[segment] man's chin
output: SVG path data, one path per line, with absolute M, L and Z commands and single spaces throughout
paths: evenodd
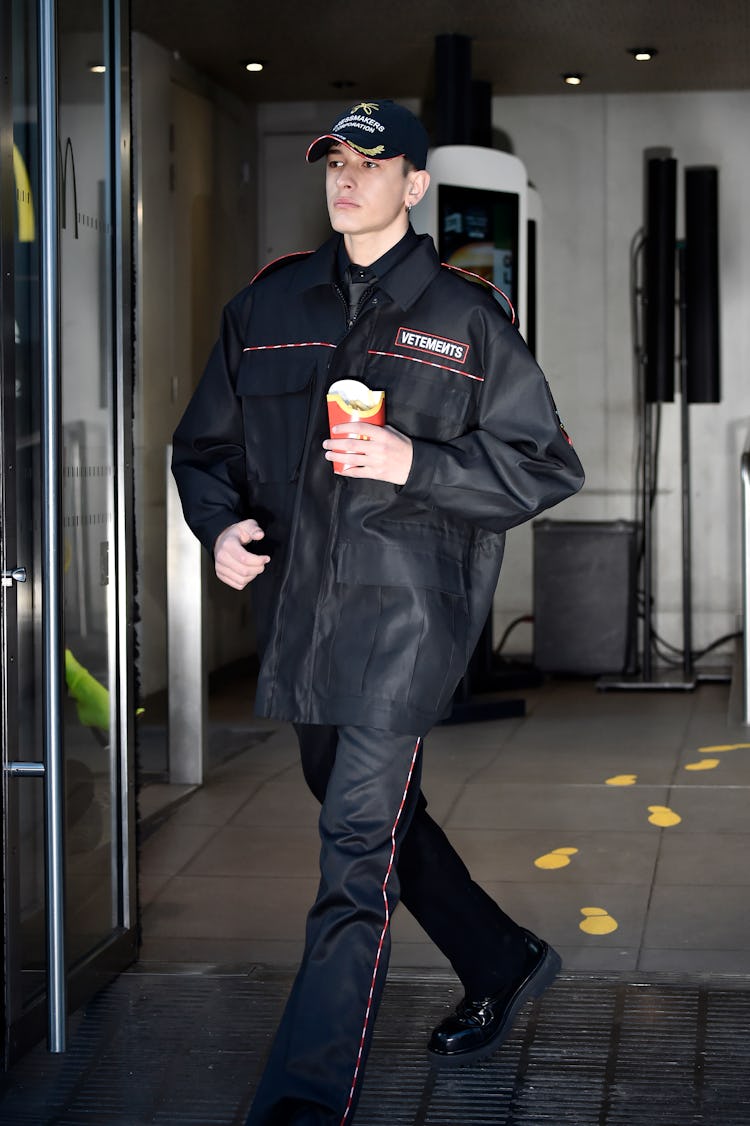
M 328 216 L 333 230 L 339 233 L 359 234 L 361 230 L 361 224 L 357 221 L 358 217 L 353 213 L 336 212 Z

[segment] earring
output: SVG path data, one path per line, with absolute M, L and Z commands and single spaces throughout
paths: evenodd
M 406 210 L 407 214 L 411 212 L 412 208 L 412 204 L 408 203 L 404 206 L 406 206 Z

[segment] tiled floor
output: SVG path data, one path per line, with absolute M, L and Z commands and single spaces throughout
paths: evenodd
M 436 729 L 426 741 L 423 786 L 434 817 L 446 828 L 475 875 L 518 921 L 546 936 L 561 952 L 567 969 L 595 972 L 750 974 L 750 731 L 728 721 L 728 685 L 704 683 L 694 693 L 598 692 L 592 681 L 554 681 L 523 693 L 528 713 L 522 718 Z M 213 716 L 235 731 L 247 726 L 249 740 L 268 735 L 214 769 L 203 789 L 189 796 L 144 840 L 141 851 L 142 963 L 262 964 L 280 967 L 295 965 L 301 952 L 305 914 L 317 886 L 317 808 L 300 775 L 292 728 L 252 718 L 234 690 L 213 697 Z M 447 965 L 404 909 L 393 918 L 393 967 L 421 968 Z M 541 868 L 534 862 L 560 848 L 558 867 Z M 660 816 L 675 822 L 663 828 L 649 820 Z M 579 925 L 587 920 L 592 929 L 607 933 L 585 933 Z M 629 785 L 610 783 L 622 775 Z

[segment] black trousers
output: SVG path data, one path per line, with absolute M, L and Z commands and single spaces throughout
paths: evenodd
M 420 738 L 370 728 L 297 725 L 304 778 L 321 804 L 321 880 L 316 900 L 309 914 L 303 958 L 247 1121 L 249 1126 L 346 1126 L 353 1118 L 374 1023 L 384 984 L 390 948 L 389 921 L 399 897 L 452 965 L 469 996 L 486 996 L 522 970 L 524 951 L 520 929 L 475 882 L 443 832 L 427 813 L 427 803 L 420 789 L 422 746 Z

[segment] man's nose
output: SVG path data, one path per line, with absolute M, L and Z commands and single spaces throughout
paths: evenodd
M 355 178 L 352 169 L 345 165 L 338 170 L 337 179 L 337 186 L 353 186 Z

